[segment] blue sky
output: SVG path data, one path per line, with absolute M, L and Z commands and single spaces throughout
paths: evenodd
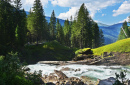
M 46 16 L 51 16 L 52 10 L 54 10 L 57 18 L 64 19 L 64 20 L 68 18 L 69 19 L 71 15 L 74 17 L 76 13 L 79 9 L 83 2 L 84 3 L 87 8 L 91 17 L 93 17 L 91 18 L 97 22 L 103 23 L 109 25 L 110 25 L 122 22 L 125 20 L 129 21 L 128 20 L 128 16 L 130 16 L 130 0 L 41 0 L 45 13 Z M 34 0 L 22 0 L 23 8 L 27 11 L 31 10 L 30 9 L 33 5 Z

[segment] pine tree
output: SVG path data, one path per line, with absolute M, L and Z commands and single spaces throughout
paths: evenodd
M 20 9 L 22 7 L 21 0 L 14 0 L 15 7 L 16 9 Z
M 55 38 L 55 34 L 56 30 L 55 32 L 56 28 L 56 19 L 54 10 L 53 10 L 51 15 L 50 22 L 50 34 L 52 38 L 53 41 Z
M 79 44 L 77 39 L 78 39 L 77 31 L 78 33 L 77 29 L 78 31 L 78 29 L 76 20 L 74 20 L 71 27 L 71 39 L 70 37 L 71 41 L 71 47 L 79 47 Z
M 1 38 L 0 43 L 0 50 L 2 54 L 2 52 L 5 53 L 14 47 L 15 35 L 14 20 L 15 17 L 13 16 L 15 16 L 14 11 L 14 7 L 9 3 L 5 1 L 0 1 L 0 40 Z
M 92 27 L 92 31 L 93 37 L 92 41 L 93 45 L 92 43 L 92 48 L 96 48 L 100 46 L 100 37 L 99 28 L 97 24 L 97 23 L 94 22 Z
M 84 4 L 82 4 L 79 10 L 76 15 L 75 19 L 72 24 L 71 27 L 71 39 L 70 37 L 71 41 L 71 46 L 74 47 L 84 48 L 87 47 L 93 48 L 101 46 L 100 45 L 100 37 L 99 28 L 97 24 L 97 23 L 94 22 L 89 15 L 89 13 L 87 9 Z M 103 37 L 103 34 L 102 35 Z
M 123 24 L 123 26 L 120 30 L 120 33 L 118 37 L 118 40 L 124 39 L 130 37 L 130 32 L 127 25 L 127 24 L 126 20 Z
M 33 17 L 34 19 L 33 14 L 31 11 L 31 8 L 30 11 L 27 17 L 27 27 L 28 33 L 27 31 L 28 42 L 32 43 L 35 36 L 33 35 L 35 35 L 35 31 L 33 25 L 34 21 L 33 23 Z
M 85 7 L 84 3 L 83 3 L 80 8 L 78 13 L 77 20 L 77 24 L 79 25 L 77 25 L 79 29 L 78 28 L 79 33 L 76 33 L 80 35 L 78 35 L 79 37 L 78 36 L 79 41 L 78 39 L 80 46 L 80 48 L 87 47 L 91 47 L 91 27 L 89 14 L 86 7 Z
M 64 37 L 63 30 L 61 24 L 60 24 L 58 19 L 57 18 L 56 29 L 56 37 L 57 41 L 59 41 L 62 45 Z
M 26 44 L 27 40 L 27 17 L 26 19 L 27 16 L 25 11 L 23 10 L 25 9 L 21 10 L 21 16 L 22 14 L 21 19 L 21 30 L 19 34 L 21 34 L 21 36 L 19 37 L 21 37 L 20 41 L 20 45 L 23 46 Z
M 71 34 L 70 36 L 71 32 L 70 25 L 68 20 L 69 19 L 65 20 L 63 29 L 64 33 L 64 43 L 66 46 L 70 46 L 70 38 Z
M 82 4 L 79 10 L 78 15 L 77 21 L 78 25 L 78 29 L 79 27 L 78 32 L 79 30 L 78 37 L 79 35 L 78 39 L 79 38 L 78 42 L 79 40 L 80 48 L 81 48 L 85 47 L 83 46 L 85 39 L 83 38 L 87 38 L 85 36 L 87 35 L 86 32 L 87 34 L 86 30 L 87 32 L 86 25 L 87 24 L 86 21 L 85 9 L 85 5 L 83 4 Z
M 37 45 L 39 40 L 40 40 L 40 41 L 44 39 L 44 37 L 45 37 L 43 33 L 45 32 L 45 26 L 46 22 L 43 7 L 42 9 L 41 1 L 39 0 L 35 0 L 33 6 L 33 12 L 28 15 L 28 20 L 27 18 L 28 26 L 27 24 L 28 29 L 33 37 L 32 38 L 32 39 L 37 38 L 35 40 L 37 41 Z
M 99 32 L 100 38 L 99 36 L 100 40 L 98 41 L 100 41 L 99 46 L 103 46 L 104 44 L 104 37 L 102 29 L 101 28 Z

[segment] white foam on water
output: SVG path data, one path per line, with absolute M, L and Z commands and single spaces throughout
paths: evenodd
M 98 79 L 106 79 L 110 77 L 115 77 L 115 73 L 120 73 L 120 71 L 128 69 L 126 70 L 128 71 L 127 74 L 126 78 L 129 78 L 130 80 L 130 68 L 128 68 L 121 66 L 103 66 L 87 65 L 82 65 L 76 64 L 61 66 L 52 65 L 44 64 L 36 64 L 32 65 L 28 65 L 28 67 L 32 70 L 29 72 L 32 72 L 42 70 L 42 74 L 50 75 L 48 74 L 53 73 L 54 73 L 54 70 L 60 70 L 60 69 L 68 67 L 69 68 L 76 70 L 76 69 L 80 69 L 80 71 L 75 71 L 77 72 L 73 71 L 69 70 L 71 71 L 63 71 L 63 73 L 64 73 L 69 77 L 78 77 L 80 78 L 81 76 L 85 76 Z

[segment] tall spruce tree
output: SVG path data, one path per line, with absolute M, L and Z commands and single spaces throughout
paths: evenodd
M 119 33 L 118 40 L 119 40 L 123 39 L 128 38 L 130 37 L 130 32 L 127 25 L 127 24 L 126 20 L 123 24 L 123 25 L 120 30 L 120 35 Z
M 82 4 L 79 10 L 76 15 L 75 19 L 72 24 L 71 29 L 71 39 L 70 37 L 71 41 L 71 46 L 74 47 L 84 48 L 87 47 L 93 48 L 101 46 L 100 45 L 100 35 L 99 28 L 97 24 L 97 23 L 94 22 L 89 15 L 89 13 L 86 7 L 85 8 L 85 4 Z M 103 37 L 103 34 L 102 35 Z
M 71 32 L 70 25 L 68 20 L 69 19 L 65 20 L 63 29 L 64 35 L 64 43 L 66 46 L 70 46 L 70 42 Z
M 18 35 L 14 37 L 16 37 L 15 40 L 17 47 L 21 47 L 20 48 L 24 46 L 26 42 L 26 38 L 27 28 L 26 15 L 26 13 L 23 8 L 21 11 L 22 3 L 21 5 L 21 0 L 14 0 L 15 14 L 15 33 L 18 33 L 15 35 Z
M 79 41 L 78 39 L 80 46 L 80 48 L 87 47 L 91 47 L 91 38 L 90 40 L 91 36 L 91 33 L 90 35 L 91 31 L 90 20 L 89 14 L 86 7 L 85 8 L 85 4 L 83 3 L 80 8 L 78 14 L 77 18 L 77 22 L 78 26 L 77 24 L 78 28 L 78 31 L 80 31 L 76 34 L 80 34 L 78 36 Z
M 78 15 L 77 21 L 78 27 L 79 28 L 78 31 L 80 33 L 76 33 L 78 34 L 78 39 L 80 40 L 78 40 L 80 45 L 80 49 L 81 48 L 85 47 L 83 45 L 85 40 L 83 39 L 87 37 L 85 37 L 87 34 L 86 35 L 87 31 L 86 26 L 87 22 L 86 24 L 86 18 L 87 18 L 85 14 L 85 6 L 86 5 L 82 4 L 79 10 Z
M 77 31 L 78 33 L 77 29 L 78 31 L 78 29 L 76 20 L 74 20 L 71 27 L 71 39 L 70 37 L 71 41 L 71 47 L 77 47 L 78 49 L 79 45 L 78 40 L 77 41 L 78 37 Z
M 15 7 L 16 9 L 20 9 L 22 7 L 21 0 L 14 0 Z
M 59 19 L 57 19 L 56 28 L 56 38 L 58 42 L 63 43 L 64 39 L 63 29 L 60 23 L 59 24 Z
M 55 40 L 56 36 L 55 37 L 56 31 L 56 19 L 54 10 L 53 9 L 51 16 L 49 26 L 50 24 L 49 28 L 50 26 L 50 33 L 52 40 Z
M 27 31 L 28 42 L 32 43 L 33 41 L 33 39 L 35 39 L 34 36 L 35 38 L 34 34 L 35 36 L 35 31 L 33 27 L 33 22 L 34 24 L 33 20 L 34 16 L 33 18 L 33 12 L 31 10 L 31 8 L 27 17 L 27 27 L 28 33 Z
M 10 49 L 14 48 L 15 42 L 14 44 L 15 40 L 15 26 L 14 21 L 15 23 L 14 18 L 15 18 L 14 15 L 15 17 L 14 10 L 15 8 L 9 3 L 6 1 L 0 1 L 0 40 L 1 38 L 0 43 L 0 50 L 2 54 L 3 52 L 3 54 L 8 52 L 9 50 L 10 52 Z
M 93 39 L 92 40 L 92 48 L 96 48 L 100 46 L 100 39 L 99 28 L 97 24 L 97 23 L 94 22 L 92 28 Z
M 33 6 L 33 12 L 28 15 L 28 20 L 27 18 L 28 26 L 27 24 L 28 29 L 33 37 L 32 39 L 34 40 L 34 38 L 37 42 L 38 45 L 38 41 L 39 41 L 43 40 L 45 36 L 44 37 L 45 28 L 45 24 L 46 24 L 44 12 L 42 5 L 40 0 L 35 0 Z
M 100 39 L 99 42 L 100 40 L 99 46 L 103 46 L 104 44 L 104 37 L 102 29 L 100 29 L 99 32 L 100 37 L 98 38 Z

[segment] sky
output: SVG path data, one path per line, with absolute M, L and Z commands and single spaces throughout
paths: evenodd
M 51 16 L 52 11 L 54 10 L 55 12 L 56 17 L 62 19 L 70 19 L 70 15 L 71 16 L 74 18 L 76 13 L 80 8 L 80 6 L 84 3 L 86 7 L 89 12 L 90 15 L 94 21 L 99 22 L 104 24 L 109 25 L 120 23 L 126 20 L 127 22 L 128 20 L 128 16 L 130 16 L 130 0 L 41 0 L 45 14 L 45 16 Z M 32 8 L 34 1 L 35 0 L 21 0 L 22 3 L 22 7 L 27 11 L 29 11 L 31 7 Z

